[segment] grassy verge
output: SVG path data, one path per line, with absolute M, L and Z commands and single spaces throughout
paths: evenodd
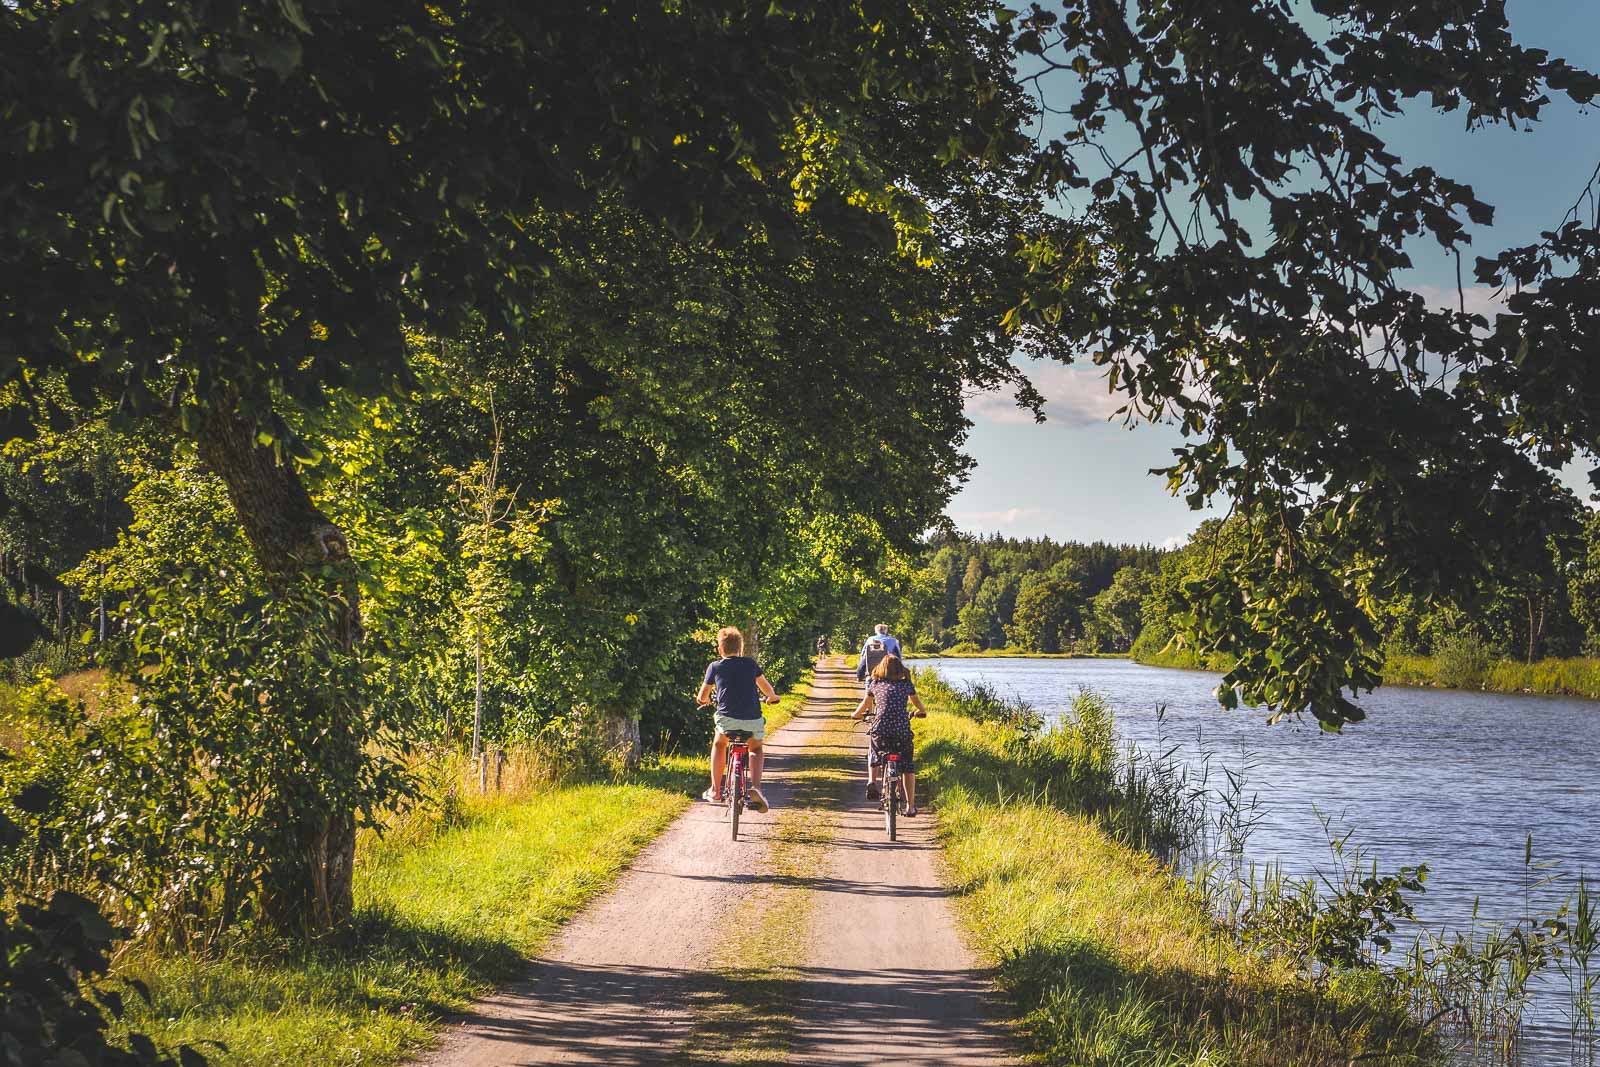
M 1033 1052 L 1046 1062 L 1091 1067 L 1135 1067 L 1213 1064 L 1340 1064 L 1368 1060 L 1393 1064 L 1425 1062 L 1417 1034 L 1393 1000 L 1354 981 L 1314 991 L 1290 966 L 1248 953 L 1213 922 L 1197 896 L 1145 853 L 1117 842 L 1100 819 L 1071 804 L 1065 746 L 1019 759 L 1015 732 L 954 714 L 947 690 L 925 685 L 931 713 L 919 736 L 919 777 L 933 794 L 953 885 L 976 945 L 996 963 L 999 982 L 1015 1003 L 1023 1032 Z
M 217 1065 L 394 1063 L 430 1040 L 439 1019 L 515 976 L 556 927 L 612 882 L 633 856 L 689 803 L 688 792 L 699 783 L 698 761 L 674 757 L 640 782 L 556 787 L 516 803 L 469 808 L 458 825 L 442 830 L 426 843 L 369 847 L 357 866 L 357 918 L 339 940 L 307 949 L 274 949 L 254 944 L 210 958 L 134 955 L 120 969 L 152 987 L 152 1004 L 138 1004 L 129 1023 L 163 1043 L 220 1040 L 227 1048 L 210 1056 Z
M 642 848 L 666 827 L 705 785 L 705 757 L 698 753 L 668 755 L 624 781 L 568 784 L 528 781 L 506 794 L 481 799 L 469 788 L 443 825 L 401 825 L 384 838 L 364 839 L 358 857 L 355 920 L 338 938 L 309 948 L 248 943 L 210 956 L 163 956 L 136 947 L 120 964 L 119 971 L 150 986 L 152 1003 L 135 1002 L 127 1023 L 163 1044 L 222 1042 L 207 1053 L 215 1067 L 279 1067 L 283 1064 L 378 1065 L 398 1062 L 430 1042 L 442 1017 L 517 976 L 557 929 L 615 880 Z M 767 715 L 770 730 L 787 723 L 804 701 L 807 675 Z
M 1143 665 L 1165 668 L 1224 672 L 1232 668 L 1234 661 L 1233 657 L 1221 653 L 1203 657 L 1188 649 L 1170 648 L 1152 653 L 1140 653 L 1131 657 L 1137 662 Z
M 1441 657 L 1392 655 L 1387 658 L 1383 671 L 1386 684 L 1422 687 L 1450 687 L 1447 680 L 1467 682 L 1464 687 L 1492 692 L 1574 696 L 1600 701 L 1600 658 L 1547 658 L 1531 664 L 1511 659 L 1492 660 L 1480 671 L 1474 671 L 1471 678 L 1455 679 Z
M 1493 659 L 1464 673 L 1459 664 L 1447 663 L 1444 657 L 1393 654 L 1387 657 L 1382 671 L 1385 685 L 1431 688 L 1460 688 L 1478 691 L 1566 696 L 1600 700 L 1600 658 L 1547 658 L 1531 664 L 1512 659 Z M 1194 670 L 1227 671 L 1233 666 L 1233 658 L 1222 653 L 1203 658 L 1186 649 L 1171 649 L 1135 656 L 1135 661 L 1148 666 Z
M 1128 658 L 1127 653 L 1079 653 L 1075 652 L 1055 653 L 1032 652 L 1020 649 L 1001 648 L 975 651 L 958 652 L 947 650 L 935 652 L 907 652 L 904 659 L 972 659 L 995 658 L 1049 659 L 1121 659 Z

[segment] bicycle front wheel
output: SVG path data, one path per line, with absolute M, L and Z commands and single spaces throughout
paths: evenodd
M 744 793 L 742 767 L 736 767 L 729 777 L 729 806 L 731 838 L 734 842 L 738 840 L 740 818 L 744 804 Z

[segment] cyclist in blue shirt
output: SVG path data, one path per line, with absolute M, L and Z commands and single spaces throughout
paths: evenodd
M 763 745 L 765 723 L 760 703 L 776 704 L 779 699 L 756 659 L 742 655 L 742 632 L 733 627 L 724 627 L 718 632 L 717 647 L 723 657 L 709 664 L 696 698 L 700 707 L 710 706 L 715 698 L 715 731 L 710 760 L 711 786 L 703 794 L 703 799 L 717 804 L 724 801 L 721 789 L 728 744 L 727 731 L 744 731 L 750 734 L 750 774 L 749 805 L 757 812 L 768 811 L 768 803 L 759 788 L 764 761 Z
M 874 633 L 867 638 L 860 653 L 856 672 L 858 680 L 865 683 L 872 672 L 886 656 L 892 655 L 898 658 L 902 656 L 901 646 L 897 639 L 889 635 L 887 625 L 879 622 L 874 629 Z

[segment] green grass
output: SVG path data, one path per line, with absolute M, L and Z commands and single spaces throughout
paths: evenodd
M 1126 653 L 1079 653 L 1075 652 L 1055 653 L 1034 652 L 1013 648 L 1002 648 L 959 652 L 948 650 L 933 652 L 907 652 L 904 659 L 926 659 L 945 658 L 952 659 L 995 658 L 1056 659 L 1117 659 L 1128 658 Z
M 956 716 L 937 692 L 919 737 L 919 780 L 931 791 L 953 886 L 974 942 L 997 966 L 998 981 L 1014 1002 L 1024 1038 L 1040 1061 L 1077 1067 L 1137 1067 L 1215 1064 L 1343 1064 L 1359 1059 L 1392 1064 L 1429 1062 L 1410 1050 L 1418 1038 L 1392 1001 L 1367 989 L 1338 986 L 1316 995 L 1289 967 L 1247 954 L 1213 922 L 1195 894 L 1147 855 L 1113 840 L 1100 821 L 1045 796 L 1009 746 L 1005 729 Z
M 1600 700 L 1600 658 L 1547 658 L 1531 664 L 1512 659 L 1491 660 L 1475 687 L 1492 692 L 1575 696 Z M 1443 672 L 1439 657 L 1392 655 L 1387 658 L 1383 671 L 1386 684 L 1425 687 L 1444 687 Z
M 220 1042 L 227 1048 L 206 1050 L 216 1067 L 262 1067 L 306 1063 L 327 1067 L 394 1064 L 431 1042 L 441 1018 L 517 976 L 557 929 L 612 883 L 644 846 L 680 814 L 706 783 L 705 755 L 696 752 L 664 756 L 625 781 L 611 783 L 541 784 L 535 779 L 502 797 L 479 798 L 463 787 L 464 809 L 453 825 L 442 828 L 411 820 L 383 838 L 364 837 L 358 857 L 355 919 L 336 939 L 308 948 L 247 942 L 210 956 L 171 956 L 135 947 L 118 967 L 120 974 L 149 984 L 153 1003 L 136 1002 L 126 1023 L 162 1044 Z M 766 713 L 769 731 L 786 724 L 804 703 L 811 676 L 807 673 Z
M 1171 647 L 1152 653 L 1141 653 L 1131 657 L 1137 662 L 1144 665 L 1175 669 L 1214 671 L 1224 672 L 1231 669 L 1235 662 L 1233 657 L 1224 653 L 1218 653 L 1207 656 L 1202 656 L 1189 649 Z
M 1467 688 L 1491 692 L 1574 696 L 1600 701 L 1600 658 L 1548 658 L 1529 664 L 1513 659 L 1493 659 Z M 1387 657 L 1382 671 L 1384 684 L 1415 687 L 1450 688 L 1446 680 L 1448 671 L 1441 657 L 1393 654 Z M 1135 662 L 1156 667 L 1226 672 L 1233 666 L 1233 658 L 1223 653 L 1202 657 L 1186 649 L 1169 648 L 1157 653 L 1136 655 Z
M 135 956 L 119 970 L 145 981 L 152 988 L 153 1004 L 138 1004 L 129 1022 L 163 1044 L 217 1040 L 228 1048 L 210 1057 L 218 1065 L 393 1063 L 430 1040 L 438 1019 L 517 975 L 555 929 L 615 879 L 631 858 L 688 804 L 688 789 L 699 782 L 698 761 L 676 758 L 650 773 L 654 781 L 557 787 L 532 798 L 470 814 L 463 825 L 440 832 L 425 844 L 390 847 L 381 842 L 368 846 L 358 863 L 356 919 L 338 940 L 314 948 L 278 950 L 252 944 L 214 958 Z

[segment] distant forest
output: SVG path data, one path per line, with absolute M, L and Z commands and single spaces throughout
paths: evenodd
M 978 650 L 1011 647 L 1040 652 L 1079 651 L 1128 651 L 1139 632 L 1142 601 L 1167 552 L 1152 546 L 1070 542 L 942 533 L 929 541 L 922 565 L 917 570 L 897 618 L 898 634 L 918 649 Z
M 1230 542 L 1244 535 L 1240 523 L 1209 520 L 1178 550 L 1164 550 L 1153 546 L 988 536 L 943 532 L 929 539 L 892 617 L 898 634 L 913 650 L 967 652 L 1007 648 L 1030 652 L 1132 652 L 1144 659 L 1161 652 L 1183 628 L 1183 584 L 1232 558 Z M 1487 655 L 1531 662 L 1544 657 L 1569 657 L 1600 652 L 1600 516 L 1590 516 L 1580 536 L 1553 543 L 1538 578 L 1506 583 L 1486 574 L 1477 583 L 1477 597 L 1469 603 L 1428 603 L 1412 598 L 1382 598 L 1379 619 L 1389 655 L 1437 655 L 1466 645 Z

